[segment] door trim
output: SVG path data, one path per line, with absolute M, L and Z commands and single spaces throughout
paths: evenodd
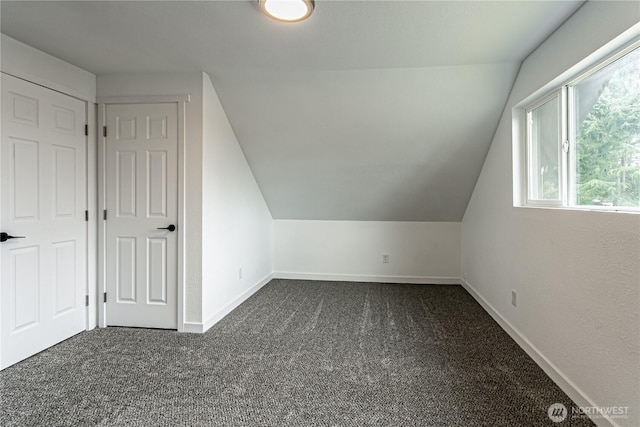
M 178 227 L 176 231 L 178 235 L 177 260 L 177 324 L 178 332 L 184 332 L 185 327 L 184 304 L 185 287 L 184 254 L 185 228 L 185 205 L 184 201 L 185 187 L 185 120 L 186 102 L 190 102 L 190 95 L 157 95 L 150 96 L 98 97 L 98 115 L 99 129 L 106 125 L 106 106 L 110 104 L 147 104 L 170 103 L 177 104 L 178 112 L 178 198 L 177 202 L 178 210 Z M 106 223 L 105 219 L 98 219 L 98 280 L 97 284 L 98 306 L 98 325 L 106 328 L 106 305 L 101 297 L 106 291 Z M 103 212 L 106 207 L 106 137 L 99 131 L 98 144 L 98 213 Z
M 98 309 L 97 288 L 97 262 L 98 246 L 97 203 L 97 144 L 98 140 L 97 127 L 97 107 L 95 103 L 91 102 L 86 102 L 86 122 L 88 126 L 88 130 L 86 152 L 87 193 L 86 198 L 87 202 L 86 209 L 88 211 L 87 232 L 87 269 L 86 292 L 89 303 L 86 309 L 87 322 L 86 330 L 94 329 L 97 325 L 97 313 Z

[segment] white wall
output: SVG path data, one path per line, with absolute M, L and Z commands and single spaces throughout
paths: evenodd
M 639 22 L 640 12 L 637 2 L 590 2 L 583 7 L 524 61 L 505 109 L 481 174 L 463 220 L 462 231 L 462 272 L 467 278 L 469 290 L 490 309 L 498 320 L 568 394 L 580 405 L 630 406 L 629 418 L 615 420 L 621 426 L 638 426 L 640 420 L 640 215 L 631 214 L 524 208 L 513 208 L 512 169 L 512 107 Z M 511 305 L 511 290 L 518 291 L 518 308 Z M 596 420 L 599 424 L 606 425 L 607 420 Z
M 274 275 L 281 278 L 297 278 L 415 283 L 459 283 L 460 235 L 460 223 L 432 222 L 330 221 L 274 220 L 275 243 L 274 248 Z M 382 254 L 390 254 L 389 264 L 382 263 Z
M 0 47 L 1 57 L 0 66 L 3 72 L 45 86 L 86 101 L 95 102 L 96 90 L 96 76 L 75 66 L 2 34 L 0 40 Z
M 203 279 L 203 331 L 208 328 L 270 279 L 272 271 L 272 217 L 256 182 L 208 75 L 203 74 L 203 149 L 202 153 L 203 191 L 202 267 Z M 238 273 L 242 268 L 242 279 Z
M 97 79 L 97 97 L 113 96 L 191 95 L 191 101 L 186 104 L 186 126 L 185 155 L 186 159 L 185 182 L 185 198 L 186 212 L 184 224 L 185 230 L 184 248 L 185 252 L 185 290 L 184 313 L 185 321 L 198 323 L 202 322 L 202 89 L 203 77 L 201 72 L 191 73 L 130 74 L 99 75 Z

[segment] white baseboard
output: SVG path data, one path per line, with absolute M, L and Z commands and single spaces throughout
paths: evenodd
M 273 273 L 270 273 L 253 286 L 228 303 L 221 309 L 202 324 L 189 324 L 192 325 L 198 325 L 199 330 L 187 331 L 187 323 L 185 323 L 185 332 L 196 332 L 203 333 L 205 332 L 222 319 L 261 288 L 274 278 Z
M 545 356 L 517 329 L 485 299 L 470 284 L 464 280 L 459 281 L 467 291 L 483 308 L 511 337 L 543 370 L 579 407 L 597 407 L 597 405 L 580 389 L 568 378 Z M 619 424 L 604 415 L 603 417 L 598 417 L 591 420 L 600 427 L 619 427 Z
M 280 272 L 273 273 L 274 278 L 281 279 L 306 280 L 329 281 L 367 282 L 386 283 L 417 284 L 457 285 L 461 285 L 461 279 L 458 277 L 437 277 L 415 276 L 397 276 L 375 275 L 330 274 L 324 273 Z
M 180 332 L 191 333 L 203 333 L 203 325 L 202 323 L 194 322 L 184 322 L 182 330 L 180 330 Z

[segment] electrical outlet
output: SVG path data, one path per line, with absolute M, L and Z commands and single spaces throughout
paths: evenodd
M 390 255 L 388 254 L 383 254 L 382 257 L 382 262 L 385 263 L 389 263 L 390 261 Z
M 467 282 L 468 284 L 468 277 L 466 272 L 464 273 L 463 274 L 463 278 L 464 282 Z
M 239 279 L 240 281 L 243 277 L 243 271 L 242 267 L 240 268 L 239 269 L 238 275 Z
M 517 299 L 517 292 L 514 290 L 512 290 L 511 297 L 511 302 L 514 307 L 517 307 L 518 302 Z

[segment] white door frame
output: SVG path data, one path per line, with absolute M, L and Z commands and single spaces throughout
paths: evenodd
M 98 139 L 97 132 L 97 105 L 93 102 L 86 102 L 86 122 L 88 127 L 88 131 L 86 151 L 87 193 L 86 197 L 88 217 L 87 226 L 87 285 L 86 294 L 88 298 L 88 304 L 86 308 L 87 324 L 86 330 L 94 329 L 97 325 L 97 307 L 98 303 L 97 294 L 97 252 L 98 248 L 97 243 L 97 218 L 97 143 Z
M 159 96 L 148 96 L 98 97 L 98 115 L 99 129 L 103 129 L 106 124 L 106 106 L 110 104 L 146 104 L 169 103 L 177 104 L 178 110 L 178 223 L 177 231 L 178 245 L 177 251 L 178 255 L 177 264 L 177 327 L 179 332 L 184 332 L 185 319 L 184 314 L 184 299 L 185 289 L 184 264 L 185 216 L 185 205 L 184 201 L 185 187 L 185 118 L 186 102 L 190 102 L 190 95 L 161 95 Z M 106 208 L 106 138 L 103 132 L 99 132 L 97 156 L 98 174 L 98 194 L 97 201 L 98 212 L 102 213 Z M 101 297 L 106 291 L 106 223 L 101 213 L 98 222 L 98 251 L 97 255 L 98 263 L 97 295 Z M 106 305 L 103 299 L 99 297 L 98 310 L 98 325 L 106 328 Z

